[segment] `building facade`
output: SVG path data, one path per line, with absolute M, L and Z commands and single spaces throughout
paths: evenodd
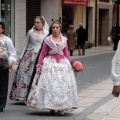
M 117 22 L 115 20 L 116 12 L 116 8 L 111 1 L 112 0 L 85 0 L 86 4 L 70 3 L 66 3 L 61 0 L 50 0 L 0 0 L 0 5 L 1 3 L 0 10 L 0 20 L 4 22 L 5 22 L 6 28 L 5 34 L 11 37 L 18 53 L 21 53 L 25 40 L 27 31 L 34 25 L 34 18 L 39 15 L 44 16 L 47 21 L 49 25 L 55 20 L 60 20 L 62 23 L 64 29 L 66 22 L 70 24 L 74 24 L 75 30 L 78 28 L 80 23 L 83 23 L 85 29 L 86 27 L 88 35 L 88 40 L 92 42 L 95 46 L 100 45 L 104 45 L 108 44 L 107 39 L 109 35 L 113 22 Z M 70 1 L 74 2 L 77 0 L 63 0 L 68 2 Z M 80 1 L 82 0 L 78 0 L 76 1 Z
M 13 38 L 14 40 L 14 35 L 13 37 L 14 31 L 14 21 L 15 23 L 14 19 L 15 21 L 14 17 L 15 16 L 14 13 L 15 8 L 14 10 L 15 5 L 14 4 L 14 0 L 0 0 L 0 21 L 3 21 L 5 23 L 6 27 L 5 34 L 8 36 Z
M 50 24 L 51 24 L 53 20 L 55 20 L 59 18 L 59 11 L 60 11 L 59 7 L 61 6 L 61 2 L 58 0 L 52 0 L 52 2 L 49 0 L 43 0 L 45 1 L 39 0 L 0 0 L 0 5 L 1 3 L 0 10 L 0 21 L 3 21 L 5 23 L 6 27 L 5 34 L 10 37 L 12 38 L 14 45 L 18 53 L 22 53 L 21 52 L 23 48 L 26 36 L 27 31 L 34 25 L 34 18 L 37 16 L 41 15 L 45 17 L 49 25 Z
M 113 16 L 112 11 L 112 5 L 113 7 L 111 0 L 98 0 L 97 5 L 97 13 L 96 17 L 97 21 L 97 35 L 96 33 L 97 37 L 97 45 L 104 45 L 108 44 L 107 38 L 110 34 L 110 31 L 112 23 L 112 14 Z

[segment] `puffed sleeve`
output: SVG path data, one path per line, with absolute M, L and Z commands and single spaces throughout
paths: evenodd
M 46 52 L 48 49 L 48 45 L 44 42 L 41 53 L 40 54 L 37 65 L 36 66 L 37 68 L 41 68 L 43 61 L 44 58 L 46 54 Z
M 71 59 L 68 52 L 68 46 L 66 42 L 66 45 L 63 51 L 64 52 L 64 56 L 70 61 L 71 61 Z
M 7 38 L 6 41 L 9 54 L 9 56 L 8 61 L 12 63 L 16 62 L 17 59 L 16 50 L 13 45 L 12 40 L 9 38 Z
M 43 31 L 46 37 L 47 35 L 48 37 L 49 31 L 48 30 L 44 30 L 43 28 Z
M 114 56 L 113 57 L 111 64 L 111 78 L 113 82 L 114 87 L 115 86 L 119 86 L 120 84 L 120 43 L 119 41 L 117 50 Z
M 25 52 L 29 45 L 30 32 L 31 31 L 28 31 L 24 45 L 24 47 L 21 55 L 20 56 L 21 60 Z

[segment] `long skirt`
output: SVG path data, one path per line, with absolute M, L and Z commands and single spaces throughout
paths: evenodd
M 8 68 L 6 69 L 2 69 L 4 68 L 0 67 L 0 108 L 5 108 L 7 99 L 8 88 L 9 74 L 9 69 Z
M 38 79 L 39 81 L 40 74 L 38 74 L 36 73 L 32 84 L 30 90 L 27 100 L 26 104 L 28 105 L 26 106 L 37 107 L 37 101 L 35 100 L 37 100 L 35 96 L 36 92 L 36 88 L 38 84 Z
M 43 64 L 40 77 L 39 78 L 38 83 L 34 90 L 34 92 L 32 90 L 30 91 L 34 93 L 34 95 L 29 96 L 30 99 L 28 99 L 27 104 L 29 106 L 35 107 L 39 109 L 43 109 L 60 110 L 67 110 L 73 108 L 77 108 L 78 106 L 77 88 L 76 82 L 73 70 L 72 69 L 71 65 L 67 58 L 61 59 L 58 64 L 56 61 L 56 60 L 49 57 L 45 57 L 44 61 L 43 59 Z M 35 80 L 37 80 L 36 78 Z
M 14 78 L 10 94 L 9 98 L 12 100 L 21 101 L 26 101 L 27 97 L 32 81 L 33 70 L 34 70 L 36 63 L 37 54 L 34 53 L 34 50 L 29 50 L 28 52 L 27 50 L 21 61 L 17 70 L 16 71 L 16 76 L 15 74 Z

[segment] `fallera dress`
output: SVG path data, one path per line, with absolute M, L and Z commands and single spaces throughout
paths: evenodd
M 36 64 L 35 63 L 38 53 L 42 45 L 44 39 L 48 34 L 49 32 L 48 31 L 43 29 L 43 33 L 45 34 L 41 35 L 38 35 L 34 34 L 34 29 L 30 29 L 32 30 L 29 30 L 26 38 L 26 42 L 22 53 L 20 57 L 22 59 L 20 63 L 18 68 L 17 68 L 15 77 L 14 78 L 10 94 L 9 98 L 12 100 L 21 101 L 26 101 L 30 86 L 31 86 L 32 81 L 31 77 L 32 78 L 34 68 Z
M 36 67 L 41 67 L 41 73 L 40 75 L 36 73 L 36 75 L 33 81 L 29 95 L 27 101 L 27 106 L 29 106 L 34 107 L 39 109 L 60 110 L 67 110 L 72 108 L 76 108 L 78 107 L 78 103 L 77 88 L 76 82 L 73 70 L 70 62 L 71 60 L 69 54 L 68 55 L 67 38 L 63 36 L 62 37 L 62 33 L 61 36 L 62 42 L 60 43 L 55 43 L 52 39 L 52 35 L 49 36 L 45 38 L 42 50 L 39 57 L 38 64 L 37 63 Z M 47 56 L 45 55 L 46 51 L 48 51 L 48 55 Z

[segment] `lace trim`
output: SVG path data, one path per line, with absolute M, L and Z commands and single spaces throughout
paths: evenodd
M 36 66 L 37 68 L 41 68 L 42 65 L 38 64 Z
M 63 36 L 61 34 L 62 41 L 63 42 L 58 45 L 55 44 L 57 43 L 55 43 L 51 40 L 52 38 L 51 39 L 52 35 L 51 35 L 45 39 L 46 44 L 53 50 L 49 51 L 49 54 L 53 54 L 58 53 L 62 55 L 63 55 L 63 54 L 62 50 L 66 47 L 67 41 L 67 39 Z

